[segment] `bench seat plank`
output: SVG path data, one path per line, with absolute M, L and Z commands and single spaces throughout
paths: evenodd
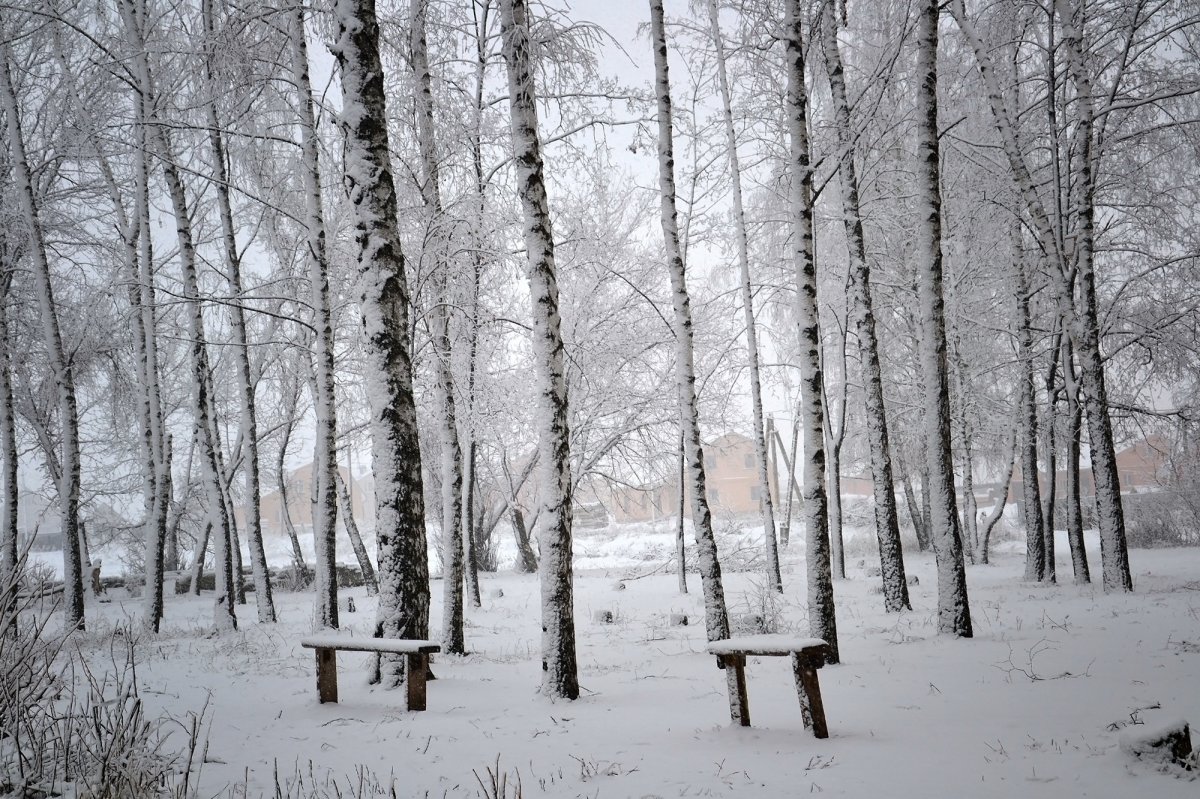
M 759 634 L 712 641 L 707 644 L 707 652 L 714 655 L 782 656 L 790 655 L 810 649 L 827 647 L 827 643 L 822 639 L 814 638 L 805 638 L 779 634 Z
M 378 638 L 347 636 L 333 634 L 309 636 L 301 639 L 301 647 L 313 649 L 332 649 L 346 651 L 357 651 L 399 654 L 437 653 L 441 651 L 440 643 L 431 640 Z

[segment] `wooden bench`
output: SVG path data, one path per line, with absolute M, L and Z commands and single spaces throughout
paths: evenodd
M 824 666 L 829 645 L 822 639 L 796 637 L 774 634 L 762 634 L 708 642 L 707 651 L 716 656 L 718 667 L 730 671 L 728 683 L 731 718 L 742 726 L 750 726 L 750 722 L 744 670 L 747 656 L 791 656 L 804 727 L 812 729 L 815 737 L 821 739 L 829 737 L 816 669 Z
M 315 649 L 317 689 L 320 703 L 336 703 L 338 699 L 336 654 L 337 650 L 369 652 L 384 654 L 401 654 L 407 656 L 406 705 L 408 711 L 424 711 L 426 707 L 426 683 L 429 655 L 441 651 L 440 644 L 427 640 L 356 637 L 333 634 L 309 636 L 301 640 L 301 647 Z

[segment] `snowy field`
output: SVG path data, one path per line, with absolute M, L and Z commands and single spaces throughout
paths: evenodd
M 1132 552 L 1136 594 L 1115 596 L 1070 584 L 1070 563 L 1060 557 L 1058 571 L 1067 584 L 1051 587 L 1021 583 L 1021 556 L 1002 547 L 994 565 L 968 567 L 975 640 L 946 640 L 934 632 L 935 587 L 932 557 L 909 554 L 909 572 L 918 576 L 911 613 L 886 616 L 876 584 L 852 558 L 851 579 L 836 584 L 843 663 L 819 672 L 832 737 L 819 741 L 803 728 L 787 658 L 752 658 L 747 669 L 752 728 L 730 727 L 723 675 L 705 653 L 699 577 L 691 574 L 687 596 L 678 594 L 675 576 L 643 561 L 636 567 L 580 570 L 575 581 L 581 700 L 553 703 L 539 696 L 539 609 L 536 577 L 509 573 L 483 576 L 484 608 L 467 612 L 468 657 L 436 657 L 426 713 L 406 713 L 402 695 L 365 684 L 366 654 L 339 654 L 341 704 L 317 704 L 312 653 L 297 644 L 310 627 L 312 595 L 276 593 L 282 623 L 259 626 L 252 605 L 239 607 L 240 632 L 212 638 L 207 630 L 212 598 L 168 597 L 165 634 L 140 641 L 138 675 L 150 712 L 181 720 L 207 706 L 207 752 L 201 771 L 202 795 L 271 796 L 279 782 L 337 782 L 352 797 L 364 774 L 394 785 L 397 797 L 492 796 L 487 769 L 507 775 L 509 797 L 781 797 L 814 794 L 859 797 L 1200 797 L 1200 781 L 1179 770 L 1165 772 L 1125 754 L 1118 745 L 1123 732 L 1181 717 L 1200 724 L 1200 549 Z M 806 633 L 802 560 L 795 547 L 784 555 L 786 592 L 780 600 L 764 600 L 757 575 L 726 574 L 730 613 L 763 612 L 784 630 Z M 140 601 L 116 598 L 91 607 L 84 651 L 95 665 L 109 664 L 113 629 L 140 617 Z M 356 613 L 343 615 L 343 627 L 369 636 L 375 603 L 355 588 Z M 633 541 L 581 540 L 581 552 L 629 552 Z M 441 582 L 433 581 L 433 628 L 440 627 Z M 668 614 L 684 612 L 693 620 L 689 627 L 668 627 Z M 595 610 L 611 610 L 614 624 L 592 622 Z

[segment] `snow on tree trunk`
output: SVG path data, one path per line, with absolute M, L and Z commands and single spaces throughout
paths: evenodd
M 979 543 L 977 558 L 978 562 L 985 565 L 990 562 L 990 541 L 993 530 L 1002 517 L 1008 498 L 1013 475 L 1018 457 L 1017 449 L 1019 441 L 1018 437 L 1014 435 L 1006 472 L 999 497 L 993 509 L 984 521 Z
M 144 524 L 145 555 L 144 622 L 149 631 L 158 632 L 164 612 L 163 573 L 166 563 L 167 518 L 170 502 L 170 467 L 169 442 L 163 417 L 157 337 L 157 300 L 155 291 L 150 195 L 149 111 L 144 94 L 137 95 L 137 120 L 135 130 L 135 182 L 138 241 L 136 254 L 132 254 L 135 286 L 130 292 L 135 316 L 135 349 L 139 363 L 138 371 L 142 386 L 143 445 L 145 462 Z
M 1073 361 L 1073 354 L 1068 340 L 1065 344 L 1066 351 L 1063 358 L 1063 368 L 1067 402 L 1068 434 L 1067 454 L 1065 467 L 1066 471 L 1066 515 L 1065 522 L 1073 569 L 1074 583 L 1079 584 L 1091 583 L 1090 571 L 1085 545 L 1080 489 L 1080 468 L 1082 429 L 1082 410 L 1078 395 L 1079 389 Z
M 1041 541 L 1044 531 L 1037 457 L 1037 427 L 1035 371 L 1034 366 L 1033 337 L 1029 304 L 1030 288 L 1026 259 L 1020 247 L 1019 230 L 1013 234 L 1014 250 L 1015 291 L 1017 302 L 1017 334 L 1019 373 L 1017 402 L 1020 458 L 1022 479 L 1022 505 L 1026 537 L 1026 550 L 1024 576 L 1025 581 L 1041 581 L 1045 575 L 1045 549 Z
M 849 385 L 846 380 L 846 332 L 839 322 L 837 351 L 840 359 L 841 387 L 841 396 L 837 405 L 837 434 L 834 433 L 832 415 L 829 411 L 828 395 L 826 396 L 825 437 L 827 448 L 827 485 L 828 521 L 833 559 L 833 573 L 835 579 L 845 579 L 845 551 L 843 537 L 843 518 L 841 492 L 841 454 L 846 432 L 846 408 Z M 795 458 L 796 447 L 793 440 L 792 453 Z M 903 481 L 906 487 L 909 482 Z
M 458 436 L 450 332 L 450 277 L 445 235 L 438 229 L 444 224 L 435 140 L 432 80 L 427 53 L 425 12 L 429 0 L 410 0 L 410 59 L 415 81 L 415 111 L 417 136 L 423 173 L 420 177 L 420 189 L 426 212 L 424 241 L 431 250 L 433 268 L 432 283 L 439 289 L 430 324 L 434 342 L 435 389 L 440 410 L 438 420 L 441 454 L 441 524 L 443 539 L 443 650 L 450 654 L 465 654 L 464 629 L 464 583 L 462 492 L 462 452 Z
M 280 522 L 287 533 L 292 550 L 293 564 L 297 574 L 297 580 L 307 580 L 309 572 L 300 543 L 298 533 L 289 513 L 288 476 L 286 465 L 288 448 L 296 420 L 296 409 L 298 390 L 298 384 L 291 382 L 286 372 L 281 378 L 280 394 L 284 399 L 283 420 L 280 430 L 280 440 L 275 467 L 280 500 L 279 505 Z
M 897 612 L 910 607 L 899 528 L 878 344 L 870 290 L 870 271 L 859 204 L 858 184 L 854 160 L 855 134 L 851 121 L 841 55 L 838 48 L 836 23 L 831 4 L 826 3 L 821 22 L 824 58 L 832 95 L 835 134 L 840 155 L 838 168 L 849 257 L 849 285 L 855 328 L 859 343 L 866 409 L 866 431 L 869 444 L 875 505 L 876 528 L 880 554 L 884 601 L 887 612 Z
M 739 270 L 741 296 L 747 344 L 748 369 L 750 383 L 755 456 L 761 493 L 760 508 L 764 531 L 764 545 L 768 581 L 771 589 L 783 592 L 767 459 L 766 438 L 761 390 L 760 359 L 749 262 L 749 247 L 742 191 L 742 176 L 737 147 L 737 136 L 733 115 L 731 91 L 727 75 L 726 60 L 716 0 L 708 0 L 710 34 L 716 55 L 716 68 L 726 143 L 726 155 L 729 165 L 733 220 Z
M 315 435 L 312 478 L 316 499 L 312 512 L 315 559 L 316 604 L 314 608 L 314 627 L 338 627 L 336 560 L 337 469 L 336 452 L 337 421 L 334 376 L 334 338 L 330 292 L 326 229 L 324 219 L 319 155 L 320 141 L 314 114 L 303 7 L 298 6 L 290 13 L 291 65 L 298 103 L 302 179 L 305 199 L 304 224 L 304 248 L 313 318 L 312 358 L 313 362 Z M 296 541 L 293 545 L 298 568 L 305 567 Z M 289 535 L 294 535 L 294 528 L 288 518 Z
M 81 552 L 79 547 L 80 451 L 78 412 L 73 372 L 63 344 L 53 286 L 38 205 L 20 124 L 21 116 L 9 69 L 10 55 L 7 43 L 0 42 L 0 107 L 5 115 L 9 147 L 9 169 L 12 174 L 30 259 L 41 324 L 41 332 L 53 377 L 60 429 L 60 466 L 56 489 L 63 528 L 64 586 L 64 623 L 67 630 L 83 630 L 85 626 Z
M 801 393 L 799 425 L 803 428 L 804 455 L 802 509 L 806 532 L 807 602 L 810 636 L 825 640 L 829 646 L 827 663 L 840 663 L 833 588 L 826 481 L 824 385 L 821 364 L 821 341 L 813 228 L 812 173 L 808 138 L 807 99 L 804 71 L 803 21 L 799 0 L 788 0 L 785 4 L 785 66 L 787 73 L 786 117 L 789 135 L 790 198 L 794 266 L 796 273 L 796 312 Z
M 1044 414 L 1044 423 L 1040 426 L 1044 437 L 1044 471 L 1049 477 L 1043 495 L 1041 544 L 1043 549 L 1043 581 L 1052 584 L 1057 582 L 1055 556 L 1055 511 L 1057 500 L 1057 461 L 1056 456 L 1057 448 L 1055 419 L 1057 412 L 1057 393 L 1056 382 L 1059 354 L 1065 344 L 1060 328 L 1051 339 L 1050 358 L 1045 377 L 1046 400 Z
M 213 182 L 218 207 L 227 278 L 233 302 L 229 304 L 237 386 L 241 408 L 242 439 L 245 450 L 246 482 L 245 504 L 247 533 L 255 591 L 257 614 L 259 623 L 274 622 L 276 618 L 262 534 L 260 474 L 257 425 L 253 379 L 245 313 L 240 301 L 244 291 L 241 273 L 241 258 L 237 246 L 222 130 L 216 107 L 218 88 L 215 78 L 215 65 L 217 42 L 212 0 L 203 0 L 201 11 L 205 40 L 203 67 L 208 96 L 204 102 L 212 160 Z
M 353 501 L 348 484 L 341 476 L 340 472 L 336 468 L 334 474 L 344 527 L 357 560 L 365 587 L 369 596 L 378 596 L 378 582 L 375 570 L 371 561 L 355 519 Z M 353 481 L 353 477 L 348 467 L 347 473 Z
M 938 0 L 926 0 L 918 8 L 916 26 L 917 54 L 916 78 L 921 82 L 916 94 L 916 188 L 913 203 L 916 217 L 913 241 L 913 257 L 916 264 L 922 333 L 920 345 L 921 374 L 925 389 L 925 455 L 930 474 L 931 539 L 934 547 L 938 578 L 938 632 L 945 634 L 971 638 L 972 632 L 961 538 L 956 531 L 957 515 L 953 465 L 942 272 L 941 200 L 937 108 Z
M 462 528 L 464 532 L 464 589 L 467 599 L 474 608 L 482 608 L 479 578 L 479 542 L 485 539 L 480 528 L 483 520 L 476 515 L 477 445 L 472 432 L 467 431 L 467 453 L 463 459 L 465 474 L 463 478 L 462 505 Z M 468 381 L 468 397 L 471 393 L 469 376 Z M 468 399 L 468 406 L 472 403 Z
M 678 461 L 678 480 L 676 538 L 677 581 L 679 591 L 682 595 L 688 593 L 687 578 L 685 523 L 687 504 L 687 489 L 688 477 L 684 427 L 681 422 L 679 433 L 679 438 L 677 451 Z
M 551 216 L 543 177 L 533 68 L 530 53 L 529 27 L 525 0 L 501 0 L 500 7 L 504 57 L 507 69 L 516 183 L 523 213 L 529 286 L 533 308 L 532 342 L 539 380 L 539 467 L 542 472 L 540 530 L 542 601 L 543 692 L 552 697 L 575 699 L 579 695 L 573 610 L 571 514 L 572 508 L 567 391 L 560 323 Z
M 1073 196 L 1076 206 L 1073 211 L 1077 224 L 1073 257 L 1078 280 L 1079 318 L 1072 337 L 1079 360 L 1082 403 L 1087 419 L 1101 546 L 1102 581 L 1105 591 L 1132 591 L 1124 517 L 1100 343 L 1094 260 L 1095 243 L 1094 206 L 1096 164 L 1093 155 L 1094 114 L 1091 81 L 1083 43 L 1084 3 L 1080 0 L 1053 0 L 1062 24 L 1064 48 L 1068 72 L 1075 91 L 1076 137 L 1074 177 L 1078 190 Z
M 412 358 L 409 325 L 410 301 L 399 234 L 396 196 L 390 163 L 383 67 L 379 51 L 379 31 L 374 0 L 338 0 L 335 9 L 339 35 L 333 49 L 340 66 L 343 97 L 342 122 L 346 131 L 345 170 L 354 214 L 367 387 L 370 402 L 376 526 L 380 590 L 375 633 L 377 637 L 424 639 L 429 636 L 429 585 L 420 451 L 412 378 Z M 379 677 L 384 686 L 396 687 L 404 680 L 404 658 L 384 657 Z
M 510 505 L 510 516 L 513 527 L 516 547 L 518 552 L 518 557 L 515 570 L 520 573 L 534 573 L 538 571 L 538 561 L 531 545 L 530 537 L 523 513 L 515 502 Z
M 174 165 L 174 157 L 166 131 L 159 129 L 158 135 L 165 175 L 176 224 L 190 342 L 188 347 L 193 381 L 192 391 L 193 413 L 203 483 L 205 491 L 205 507 L 212 533 L 215 570 L 214 626 L 219 630 L 231 630 L 237 627 L 234 605 L 229 527 L 224 502 L 217 451 L 218 442 L 214 439 L 211 424 L 212 409 L 208 381 L 209 367 L 189 210 L 182 182 Z
M 676 349 L 676 372 L 688 485 L 691 497 L 694 535 L 697 543 L 697 565 L 702 579 L 707 637 L 709 641 L 729 638 L 729 622 L 716 543 L 706 491 L 706 479 L 695 382 L 693 322 L 686 282 L 686 270 L 680 247 L 674 169 L 672 109 L 662 0 L 649 0 L 650 7 L 652 44 L 656 72 L 655 85 L 658 107 L 658 149 L 661 219 L 672 291 L 673 319 Z
M 9 585 L 17 565 L 18 555 L 18 512 L 19 492 L 17 471 L 19 467 L 15 430 L 15 414 L 11 376 L 10 344 L 8 322 L 8 298 L 13 272 L 6 235 L 0 232 L 0 466 L 3 470 L 3 486 L 0 491 L 3 501 L 3 514 L 0 520 L 0 584 Z

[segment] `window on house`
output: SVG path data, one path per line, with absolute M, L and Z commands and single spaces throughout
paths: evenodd
M 759 502 L 762 500 L 762 493 L 761 486 L 751 486 L 751 497 L 752 501 Z
M 744 465 L 746 469 L 751 469 L 755 468 L 756 464 L 756 458 L 754 454 L 748 454 L 744 456 Z

